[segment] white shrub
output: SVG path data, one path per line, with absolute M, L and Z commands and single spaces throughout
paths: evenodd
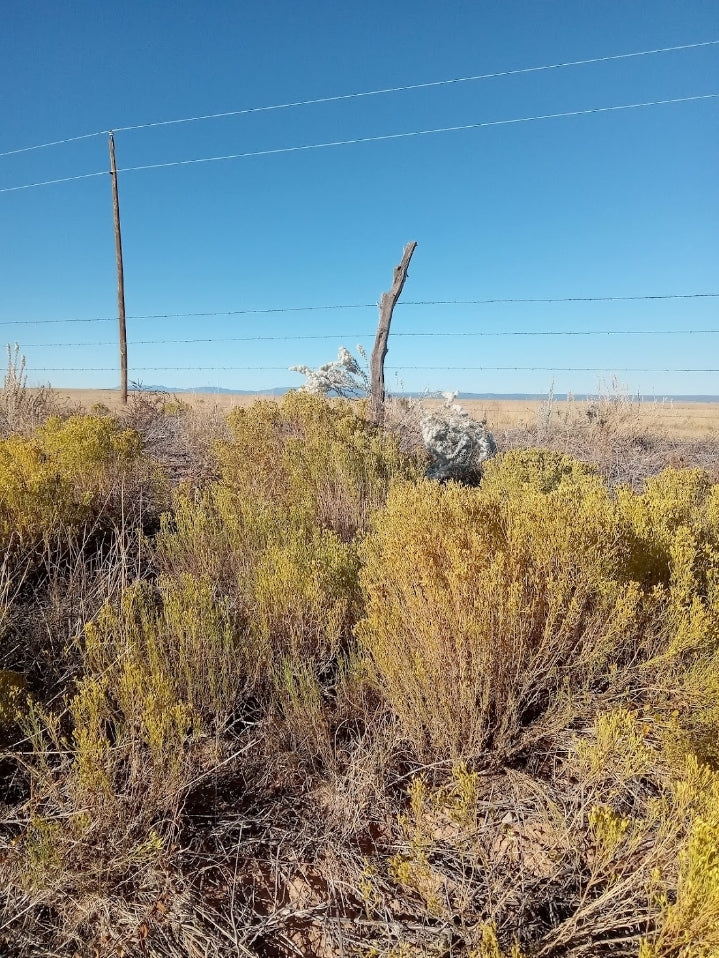
M 306 377 L 306 382 L 300 387 L 301 391 L 327 395 L 332 394 L 350 398 L 366 397 L 370 391 L 369 377 L 366 371 L 345 347 L 340 347 L 337 360 L 326 363 L 315 370 L 303 365 L 291 366 L 290 371 L 298 372 Z M 363 347 L 358 346 L 358 351 L 364 360 L 366 358 Z
M 440 480 L 453 479 L 468 482 L 478 479 L 482 462 L 495 455 L 497 451 L 495 440 L 484 424 L 475 420 L 455 401 L 457 393 L 442 393 L 446 404 L 439 410 L 425 411 L 420 404 L 413 407 L 412 419 L 416 422 L 415 410 L 419 410 L 419 426 L 424 445 L 431 458 L 427 473 L 428 478 Z M 315 369 L 301 365 L 290 367 L 291 371 L 301 373 L 307 380 L 299 389 L 312 393 L 356 398 L 368 396 L 370 392 L 369 374 L 346 348 L 340 347 L 337 360 L 324 364 Z M 358 346 L 358 352 L 365 361 L 367 357 L 362 347 Z
M 424 413 L 420 419 L 422 437 L 426 448 L 432 459 L 427 471 L 427 477 L 439 480 L 453 479 L 471 481 L 477 477 L 482 463 L 496 454 L 497 450 L 494 438 L 482 422 L 475 420 L 455 401 L 457 393 L 444 393 L 445 405 L 439 410 Z

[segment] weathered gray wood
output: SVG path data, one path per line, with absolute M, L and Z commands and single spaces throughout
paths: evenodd
M 410 261 L 417 244 L 413 241 L 406 245 L 401 262 L 394 270 L 393 284 L 390 290 L 382 294 L 379 306 L 379 320 L 376 338 L 370 361 L 371 385 L 371 418 L 375 424 L 382 425 L 384 421 L 385 391 L 384 376 L 384 362 L 388 349 L 388 339 L 393 310 L 401 294 L 405 282 Z
M 124 277 L 121 232 L 119 202 L 115 153 L 114 136 L 110 132 L 109 137 L 110 171 L 112 182 L 113 212 L 115 237 L 118 296 L 119 335 L 121 378 L 121 398 L 124 405 L 128 402 L 128 370 L 127 345 L 124 288 Z

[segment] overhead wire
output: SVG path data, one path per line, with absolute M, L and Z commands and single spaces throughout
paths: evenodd
M 719 97 L 719 92 L 682 97 L 670 98 L 586 109 L 472 123 L 402 132 L 360 137 L 287 147 L 270 148 L 261 150 L 158 163 L 130 166 L 118 169 L 117 173 L 125 173 L 249 158 L 316 150 L 336 147 L 420 137 L 424 136 L 555 119 L 567 118 L 613 112 L 714 99 Z
M 702 42 L 599 57 L 566 61 L 531 67 L 519 68 L 460 77 L 395 86 L 359 92 L 292 101 L 270 105 L 169 120 L 151 122 L 116 128 L 114 132 L 123 132 L 216 119 L 323 104 L 397 93 L 486 80 L 620 60 L 719 45 L 719 40 L 702 41 Z
M 294 146 L 270 148 L 259 150 L 122 167 L 117 170 L 117 174 L 171 168 L 234 160 L 302 152 L 368 143 L 393 141 L 402 139 L 512 125 L 555 119 L 561 119 L 640 109 L 653 107 L 711 100 L 719 97 L 719 92 L 601 107 L 471 123 L 409 131 L 337 140 Z M 0 188 L 0 193 L 7 193 L 104 175 L 106 170 L 78 175 Z
M 56 178 L 8 187 L 0 188 L 0 193 L 5 193 L 14 192 L 52 185 L 88 179 L 108 175 L 108 171 L 98 171 L 64 177 Z
M 132 131 L 261 113 L 398 93 L 534 73 L 629 59 L 716 46 L 719 39 L 604 56 L 565 61 L 542 65 L 408 84 L 357 92 L 305 99 L 179 118 L 129 125 L 53 140 L 30 146 L 0 152 L 0 158 L 80 141 L 108 134 Z
M 25 147 L 16 148 L 0 152 L 0 158 L 21 154 L 76 142 L 98 137 L 98 136 L 107 135 L 112 131 L 109 130 L 102 130 L 84 134 L 76 135 L 45 142 Z
M 434 305 L 478 305 L 501 304 L 541 304 L 587 302 L 617 302 L 647 300 L 661 300 L 715 298 L 719 297 L 719 292 L 700 292 L 698 293 L 651 294 L 620 295 L 616 296 L 580 296 L 558 297 L 511 297 L 478 299 L 426 300 L 403 301 L 397 305 L 411 305 L 415 306 Z

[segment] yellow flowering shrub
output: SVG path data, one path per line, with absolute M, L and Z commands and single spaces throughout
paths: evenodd
M 107 566 L 88 531 L 125 508 L 129 490 L 150 476 L 137 436 L 109 416 L 51 420 L 29 437 L 0 442 L 0 536 L 4 545 L 31 550 L 71 529 L 83 535 L 88 561 L 50 579 L 49 598 L 31 610 L 70 669 L 50 687 L 29 670 L 30 698 L 20 672 L 0 670 L 0 736 L 16 721 L 23 737 L 11 788 L 28 787 L 2 834 L 6 911 L 21 915 L 12 945 L 31 931 L 30 950 L 171 949 L 186 931 L 216 945 L 207 915 L 229 942 L 265 951 L 280 936 L 308 955 L 346 921 L 358 954 L 488 958 L 613 952 L 649 958 L 715 958 L 719 943 L 719 491 L 704 472 L 671 470 L 649 481 L 642 493 L 610 488 L 591 466 L 547 450 L 514 450 L 487 463 L 480 488 L 434 484 L 351 404 L 294 394 L 233 412 L 214 481 L 178 488 L 157 529 Z M 3 569 L 2 666 L 24 668 L 17 575 Z M 292 937 L 307 914 L 306 937 Z
M 138 459 L 142 450 L 141 438 L 135 430 L 125 429 L 114 418 L 79 415 L 63 420 L 54 416 L 38 428 L 33 437 L 44 455 L 53 462 L 61 473 L 80 479 L 93 479 L 103 470 L 120 468 Z
M 21 705 L 23 694 L 26 688 L 26 680 L 22 674 L 12 670 L 0 669 L 0 744 L 4 742 L 5 737 L 16 723 Z
M 648 482 L 642 495 L 623 488 L 614 493 L 592 467 L 554 452 L 528 449 L 509 452 L 487 463 L 480 489 L 395 481 L 362 549 L 366 614 L 355 631 L 374 666 L 377 683 L 399 718 L 411 742 L 425 758 L 448 750 L 453 759 L 515 738 L 526 723 L 609 681 L 633 682 L 632 672 L 683 688 L 676 706 L 692 746 L 709 755 L 711 738 L 719 729 L 719 709 L 710 707 L 719 676 L 719 490 L 701 470 L 668 470 Z
M 644 491 L 638 495 L 625 488 L 618 491 L 618 506 L 621 515 L 628 525 L 634 537 L 633 549 L 634 575 L 651 582 L 672 582 L 677 600 L 685 604 L 694 596 L 719 599 L 719 488 L 704 471 L 697 469 L 667 469 L 646 481 Z
M 362 414 L 362 408 L 347 400 L 332 400 L 302 392 L 288 392 L 280 402 L 259 401 L 248 407 L 235 409 L 228 419 L 233 439 L 217 447 L 223 482 L 243 497 L 274 503 L 303 517 L 307 523 L 333 529 L 345 539 L 365 528 L 370 512 L 383 503 L 390 479 L 397 475 L 408 477 L 420 475 L 419 467 L 408 457 L 400 453 L 397 439 L 373 427 Z
M 232 605 L 236 619 L 242 623 L 247 668 L 254 682 L 266 682 L 283 658 L 307 657 L 325 663 L 335 656 L 357 617 L 359 561 L 354 543 L 343 541 L 337 532 L 307 524 L 297 510 L 286 510 L 282 505 L 245 496 L 221 482 L 208 487 L 201 495 L 180 490 L 175 499 L 175 511 L 164 518 L 156 542 L 157 563 L 167 578 L 177 580 L 182 576 L 200 576 L 212 582 L 217 594 L 225 596 Z
M 674 745 L 675 728 L 664 726 L 649 714 L 641 716 L 623 707 L 598 715 L 589 738 L 580 737 L 567 762 L 567 772 L 582 783 L 581 802 L 589 806 L 587 822 L 591 839 L 589 888 L 615 898 L 614 921 L 623 934 L 638 928 L 646 930 L 637 949 L 640 958 L 709 958 L 719 951 L 719 774 L 688 752 L 678 753 Z M 600 919 L 607 928 L 609 911 Z
M 551 450 L 536 448 L 511 450 L 493 459 L 488 460 L 483 469 L 483 486 L 486 491 L 491 489 L 507 493 L 529 487 L 541 493 L 554 492 L 560 487 L 590 483 L 597 480 L 597 471 L 590 465 L 574 458 Z
M 237 629 L 228 603 L 217 596 L 209 579 L 183 575 L 176 579 L 160 578 L 155 589 L 141 582 L 125 590 L 119 609 L 107 603 L 85 628 L 85 660 L 90 675 L 111 676 L 115 698 L 125 715 L 137 714 L 136 723 L 149 721 L 161 701 L 170 713 L 177 705 L 199 719 L 221 724 L 233 710 L 239 692 L 247 685 L 248 658 L 241 630 Z M 158 712 L 156 726 L 148 735 L 149 743 L 162 736 L 161 717 Z M 117 674 L 117 662 L 122 663 L 123 676 Z
M 190 621 L 178 623 L 170 611 L 166 618 L 153 610 L 151 593 L 138 586 L 126 592 L 120 612 L 105 606 L 95 621 L 86 627 L 86 673 L 69 705 L 73 724 L 74 760 L 72 778 L 77 803 L 117 805 L 140 788 L 145 793 L 141 803 L 151 815 L 153 808 L 162 808 L 182 782 L 188 759 L 187 749 L 198 729 L 199 718 L 216 688 L 202 686 L 208 665 L 198 658 L 193 682 L 188 683 L 183 670 L 185 649 L 181 639 L 173 647 L 163 642 L 163 627 L 168 619 L 190 633 L 203 618 L 199 608 Z M 204 636 L 193 652 L 214 653 L 211 636 Z M 168 647 L 174 654 L 168 658 Z
M 449 775 L 434 769 L 416 776 L 407 789 L 405 811 L 398 815 L 391 849 L 383 863 L 392 891 L 383 898 L 382 869 L 368 862 L 363 872 L 363 899 L 371 914 L 386 914 L 388 897 L 395 915 L 412 915 L 416 924 L 441 920 L 456 930 L 457 955 L 540 954 L 544 952 L 598 954 L 609 937 L 619 953 L 651 958 L 714 958 L 719 944 L 719 775 L 688 754 L 671 763 L 657 734 L 658 726 L 622 706 L 598 715 L 593 727 L 583 729 L 546 780 L 509 769 L 485 768 L 480 774 L 457 765 Z
M 141 463 L 141 444 L 139 435 L 131 430 L 126 430 L 112 417 L 74 416 L 64 420 L 54 417 L 39 427 L 31 437 L 16 435 L 0 441 L 0 543 L 4 549 L 11 545 L 30 548 L 64 528 L 75 528 L 94 518 L 108 506 L 108 500 L 114 500 L 123 480 L 129 478 Z
M 196 772 L 198 719 L 189 703 L 179 697 L 170 670 L 160 657 L 148 657 L 148 645 L 138 641 L 101 649 L 93 645 L 113 639 L 107 620 L 98 628 L 88 627 L 87 669 L 67 702 L 68 735 L 61 734 L 57 715 L 34 706 L 23 723 L 33 750 L 27 761 L 36 793 L 45 795 L 45 809 L 53 808 L 48 820 L 36 816 L 25 831 L 15 851 L 23 884 L 46 896 L 91 896 L 112 894 L 117 882 L 141 880 L 149 873 L 152 883 L 170 844 L 184 790 Z M 107 663 L 100 672 L 92 667 L 101 661 Z
M 705 471 L 668 469 L 646 482 L 641 495 L 621 488 L 617 495 L 618 512 L 629 533 L 632 574 L 647 587 L 660 582 L 667 595 L 664 624 L 667 640 L 658 646 L 645 668 L 655 670 L 670 695 L 673 714 L 673 747 L 678 751 L 691 749 L 705 761 L 719 768 L 719 488 Z
M 367 595 L 366 613 L 355 633 L 374 664 L 378 684 L 395 711 L 414 747 L 425 757 L 471 755 L 491 742 L 508 744 L 526 722 L 559 704 L 563 692 L 587 688 L 636 641 L 644 619 L 641 590 L 625 576 L 623 549 L 609 492 L 597 476 L 584 473 L 545 492 L 536 482 L 518 483 L 501 463 L 488 472 L 487 485 L 477 490 L 451 485 L 394 483 L 385 509 L 377 515 L 363 549 L 362 581 Z

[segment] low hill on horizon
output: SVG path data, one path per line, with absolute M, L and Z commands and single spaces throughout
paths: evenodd
M 174 393 L 192 393 L 234 395 L 268 395 L 281 396 L 297 387 L 279 386 L 261 390 L 236 389 L 213 386 L 177 387 L 162 385 L 150 385 L 142 388 L 146 391 L 152 391 Z M 548 398 L 547 393 L 534 393 L 512 392 L 505 393 L 491 392 L 458 392 L 457 400 L 521 400 L 542 401 Z M 650 395 L 626 396 L 627 399 L 649 402 L 675 401 L 680 402 L 705 402 L 710 403 L 719 402 L 719 395 L 681 394 L 669 394 L 665 395 Z M 584 401 L 597 398 L 599 393 L 553 393 L 553 399 L 563 401 L 570 399 Z M 390 394 L 407 398 L 421 398 L 425 396 L 439 396 L 441 393 L 426 393 L 414 391 L 404 391 Z

